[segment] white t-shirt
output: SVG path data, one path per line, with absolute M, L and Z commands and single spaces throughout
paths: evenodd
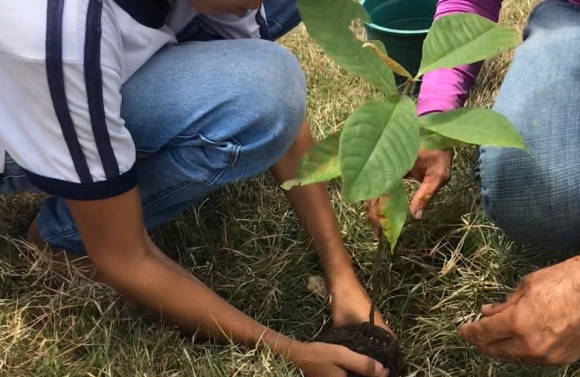
M 199 15 L 187 0 L 1 0 L 0 8 L 0 174 L 4 167 L 6 152 L 25 170 L 31 183 L 47 193 L 64 198 L 79 200 L 103 199 L 119 195 L 136 186 L 135 162 L 136 158 L 135 146 L 120 114 L 121 102 L 120 87 L 164 45 L 176 42 L 176 34 Z M 202 27 L 208 32 L 228 39 L 265 37 L 265 16 L 263 7 L 240 18 L 233 15 L 203 16 Z

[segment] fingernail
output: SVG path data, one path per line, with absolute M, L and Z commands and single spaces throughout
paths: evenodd
M 482 312 L 492 310 L 494 306 L 493 304 L 486 304 L 481 307 L 481 310 Z
M 418 210 L 415 214 L 415 219 L 417 220 L 421 220 L 423 215 L 423 210 L 421 209 L 422 210 Z
M 374 374 L 377 376 L 379 376 L 383 373 L 385 369 L 383 365 L 379 362 L 376 362 L 375 365 L 375 370 Z

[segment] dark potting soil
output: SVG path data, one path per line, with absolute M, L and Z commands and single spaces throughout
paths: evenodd
M 362 324 L 341 328 L 331 328 L 323 332 L 316 340 L 321 342 L 339 345 L 346 347 L 353 351 L 370 357 L 382 363 L 384 367 L 390 369 L 390 377 L 399 377 L 401 368 L 400 361 L 400 348 L 397 339 L 384 329 L 366 322 Z M 349 371 L 348 377 L 363 377 L 358 374 Z

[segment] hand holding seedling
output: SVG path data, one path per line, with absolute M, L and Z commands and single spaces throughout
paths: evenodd
M 418 190 L 411 201 L 409 209 L 412 217 L 416 220 L 421 220 L 424 212 L 430 201 L 435 195 L 448 181 L 450 177 L 453 158 L 454 153 L 453 149 L 439 150 L 434 150 L 420 149 L 418 153 L 418 158 L 413 168 L 409 173 L 409 177 L 423 183 Z
M 297 0 L 300 14 L 309 34 L 337 64 L 366 80 L 383 94 L 383 98 L 366 101 L 350 115 L 341 129 L 321 141 L 302 157 L 295 176 L 284 183 L 283 187 L 288 190 L 296 186 L 305 186 L 340 178 L 344 200 L 349 203 L 367 202 L 367 211 L 379 240 L 373 275 L 374 282 L 383 256 L 383 243 L 394 252 L 410 208 L 413 218 L 420 219 L 429 200 L 448 179 L 453 154 L 445 150 L 468 144 L 525 149 L 523 141 L 510 121 L 502 115 L 490 109 L 466 108 L 418 116 L 416 101 L 409 95 L 425 74 L 440 69 L 456 67 L 481 61 L 519 44 L 520 38 L 516 30 L 502 26 L 476 14 L 450 14 L 435 20 L 424 42 L 421 64 L 417 72 L 412 73 L 393 59 L 380 41 L 361 41 L 351 27 L 358 20 L 370 21 L 370 17 L 360 2 L 348 0 Z M 406 176 L 422 180 L 423 184 L 409 207 L 407 196 Z M 375 330 L 374 305 L 369 312 L 369 326 Z M 398 352 L 396 356 L 383 355 L 391 365 L 398 365 Z M 396 337 L 380 329 L 390 345 Z M 403 79 L 403 85 L 396 84 L 395 73 Z M 377 338 L 364 333 L 366 340 Z M 352 347 L 355 342 L 351 339 L 346 345 Z M 369 356 L 372 350 L 367 348 L 364 353 Z M 393 377 L 398 371 L 391 367 Z
M 580 258 L 576 257 L 557 265 L 543 269 L 527 276 L 524 281 L 506 302 L 483 306 L 482 311 L 485 318 L 480 321 L 464 325 L 460 330 L 461 336 L 477 348 L 483 355 L 493 358 L 545 366 L 565 366 L 580 359 L 580 310 Z
M 312 343 L 304 345 L 299 353 L 292 356 L 296 364 L 305 375 L 307 377 L 347 377 L 347 370 L 367 377 L 389 377 L 389 371 L 383 368 L 382 364 L 366 356 L 354 352 L 345 347 L 341 346 L 323 343 Z

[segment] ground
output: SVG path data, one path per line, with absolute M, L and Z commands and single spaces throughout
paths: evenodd
M 57 275 L 48 268 L 49 262 L 18 240 L 37 210 L 40 197 L 30 195 L 0 198 L 0 370 L 0 376 L 197 376 L 210 377 L 227 376 L 282 377 L 295 375 L 290 367 L 266 353 L 246 353 L 231 346 L 221 347 L 196 343 L 143 311 L 124 304 L 114 292 L 103 286 L 85 283 L 73 273 Z M 400 248 L 389 259 L 381 273 L 377 304 L 401 338 L 410 376 L 573 376 L 575 370 L 541 369 L 488 361 L 480 357 L 457 336 L 459 324 L 476 318 L 480 305 L 508 293 L 523 275 L 544 264 L 557 261 L 557 254 L 523 248 L 512 243 L 487 221 L 482 213 L 477 188 L 472 171 L 475 165 L 475 152 L 466 150 L 457 157 L 452 182 L 438 196 L 423 222 L 409 224 L 405 229 Z M 213 196 L 199 209 L 190 211 L 154 232 L 154 239 L 184 266 L 239 308 L 276 329 L 302 339 L 310 339 L 330 320 L 326 302 L 308 283 L 321 274 L 315 257 L 280 191 L 266 175 L 233 186 Z M 299 56 L 307 75 L 309 91 L 309 121 L 317 137 L 331 132 L 341 125 L 354 107 L 371 94 L 370 89 L 359 80 L 333 65 L 308 38 L 301 26 L 281 42 Z M 343 204 L 338 186 L 332 186 L 334 203 L 345 240 L 353 255 L 360 278 L 368 286 L 375 245 L 361 207 Z M 486 64 L 470 104 L 490 107 L 511 56 L 506 54 Z M 505 8 L 502 22 L 520 28 L 536 0 L 504 0 Z

